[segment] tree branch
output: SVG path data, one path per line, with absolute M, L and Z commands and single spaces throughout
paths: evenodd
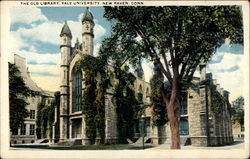
M 165 53 L 163 49 L 162 48 L 161 52 L 165 65 L 165 66 L 167 70 L 166 76 L 169 82 L 172 83 L 172 77 L 168 64 L 167 58 Z

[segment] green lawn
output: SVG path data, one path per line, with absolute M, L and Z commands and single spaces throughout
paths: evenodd
M 64 147 L 66 146 L 51 147 L 47 145 L 17 145 L 12 147 L 19 148 L 26 148 L 43 149 L 61 150 L 141 150 L 142 148 L 142 146 L 137 146 L 125 144 L 118 144 L 116 145 L 82 145 L 76 146 Z M 145 149 L 151 148 L 154 146 L 149 145 L 145 145 L 144 148 Z

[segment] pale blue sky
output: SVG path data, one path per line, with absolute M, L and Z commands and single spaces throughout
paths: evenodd
M 20 55 L 26 58 L 29 69 L 32 77 L 38 84 L 42 88 L 54 91 L 59 89 L 59 78 L 60 51 L 59 47 L 60 43 L 59 35 L 65 20 L 67 20 L 73 36 L 72 45 L 74 45 L 77 36 L 81 42 L 81 26 L 80 19 L 86 7 L 42 7 L 22 8 L 20 7 L 11 9 L 11 17 L 10 36 L 15 44 L 11 50 L 12 52 Z M 217 51 L 209 63 L 207 67 L 208 72 L 212 72 L 214 76 L 213 77 L 218 79 L 219 83 L 222 83 L 222 87 L 231 91 L 234 87 L 238 87 L 242 88 L 241 84 L 243 79 L 242 67 L 243 55 L 243 46 L 238 44 L 231 45 L 227 44 L 223 44 Z M 96 55 L 103 39 L 109 36 L 111 31 L 111 23 L 104 18 L 103 19 L 104 7 L 89 7 L 93 15 L 96 23 L 94 31 L 95 31 L 95 38 L 94 42 L 95 46 L 95 53 Z M 148 67 L 145 72 L 148 76 L 146 78 L 150 79 L 150 71 Z M 52 80 L 52 85 L 44 82 L 46 80 Z M 228 78 L 232 80 L 232 83 L 228 82 Z M 57 83 L 58 87 L 56 87 L 53 83 Z

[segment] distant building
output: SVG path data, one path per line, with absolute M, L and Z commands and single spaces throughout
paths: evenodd
M 50 104 L 53 99 L 53 95 L 54 96 L 52 92 L 45 91 L 38 87 L 35 82 L 31 79 L 29 70 L 28 69 L 26 65 L 26 59 L 20 56 L 15 54 L 14 57 L 14 63 L 18 68 L 21 73 L 22 78 L 23 78 L 25 83 L 31 90 L 39 92 L 39 94 L 34 97 L 29 97 L 25 100 L 30 104 L 25 108 L 29 111 L 30 114 L 29 117 L 25 118 L 24 123 L 18 129 L 11 132 L 10 140 L 11 144 L 13 144 L 34 143 L 37 139 L 36 134 L 36 126 L 37 108 L 38 106 L 42 101 L 46 103 L 46 104 Z
M 243 140 L 244 138 L 244 125 L 242 125 L 237 122 L 233 124 L 233 135 L 234 139 L 236 139 L 239 140 L 237 139 Z
M 212 74 L 207 74 L 205 68 L 201 70 L 201 78 L 193 78 L 193 86 L 187 90 L 183 90 L 181 105 L 180 131 L 183 141 L 196 146 L 204 146 L 224 144 L 229 143 L 233 141 L 232 130 L 232 126 L 229 113 L 230 107 L 228 100 L 229 92 L 223 90 L 212 78 Z M 94 25 L 95 25 L 93 16 L 89 9 L 87 8 L 82 18 L 82 44 L 77 40 L 74 46 L 71 46 L 72 34 L 66 21 L 60 33 L 61 41 L 61 86 L 60 109 L 59 113 L 55 116 L 59 118 L 57 122 L 60 126 L 54 132 L 54 136 L 58 136 L 60 142 L 71 142 L 77 140 L 82 144 L 85 145 L 90 143 L 85 133 L 85 123 L 81 107 L 82 96 L 84 93 L 84 70 L 76 69 L 75 64 L 82 59 L 83 55 L 89 55 L 93 56 Z M 170 133 L 169 122 L 164 126 L 158 128 L 152 125 L 152 119 L 150 103 L 150 84 L 145 81 L 142 67 L 139 66 L 135 74 L 137 78 L 134 84 L 134 89 L 139 100 L 142 100 L 143 105 L 147 107 L 141 119 L 135 122 L 134 131 L 134 139 L 140 139 L 143 126 L 143 131 L 147 137 L 145 141 L 149 141 L 154 144 L 169 142 L 171 131 Z M 112 101 L 113 93 L 113 88 L 109 88 L 105 96 L 105 141 L 110 144 L 118 142 L 116 107 Z M 221 111 L 216 114 L 217 109 Z

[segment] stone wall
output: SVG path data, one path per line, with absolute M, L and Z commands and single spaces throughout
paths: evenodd
M 200 104 L 201 106 L 200 97 L 200 90 L 197 88 L 190 88 L 188 91 L 188 113 L 189 129 L 189 133 L 191 140 L 191 144 L 197 146 L 206 145 L 206 139 L 202 139 L 205 138 L 204 133 L 204 127 L 201 122 L 202 122 L 203 118 L 203 113 L 202 115 Z
M 107 92 L 107 94 L 105 96 L 105 142 L 109 144 L 113 144 L 118 142 L 117 122 L 116 106 L 114 104 L 114 100 L 112 92 Z

